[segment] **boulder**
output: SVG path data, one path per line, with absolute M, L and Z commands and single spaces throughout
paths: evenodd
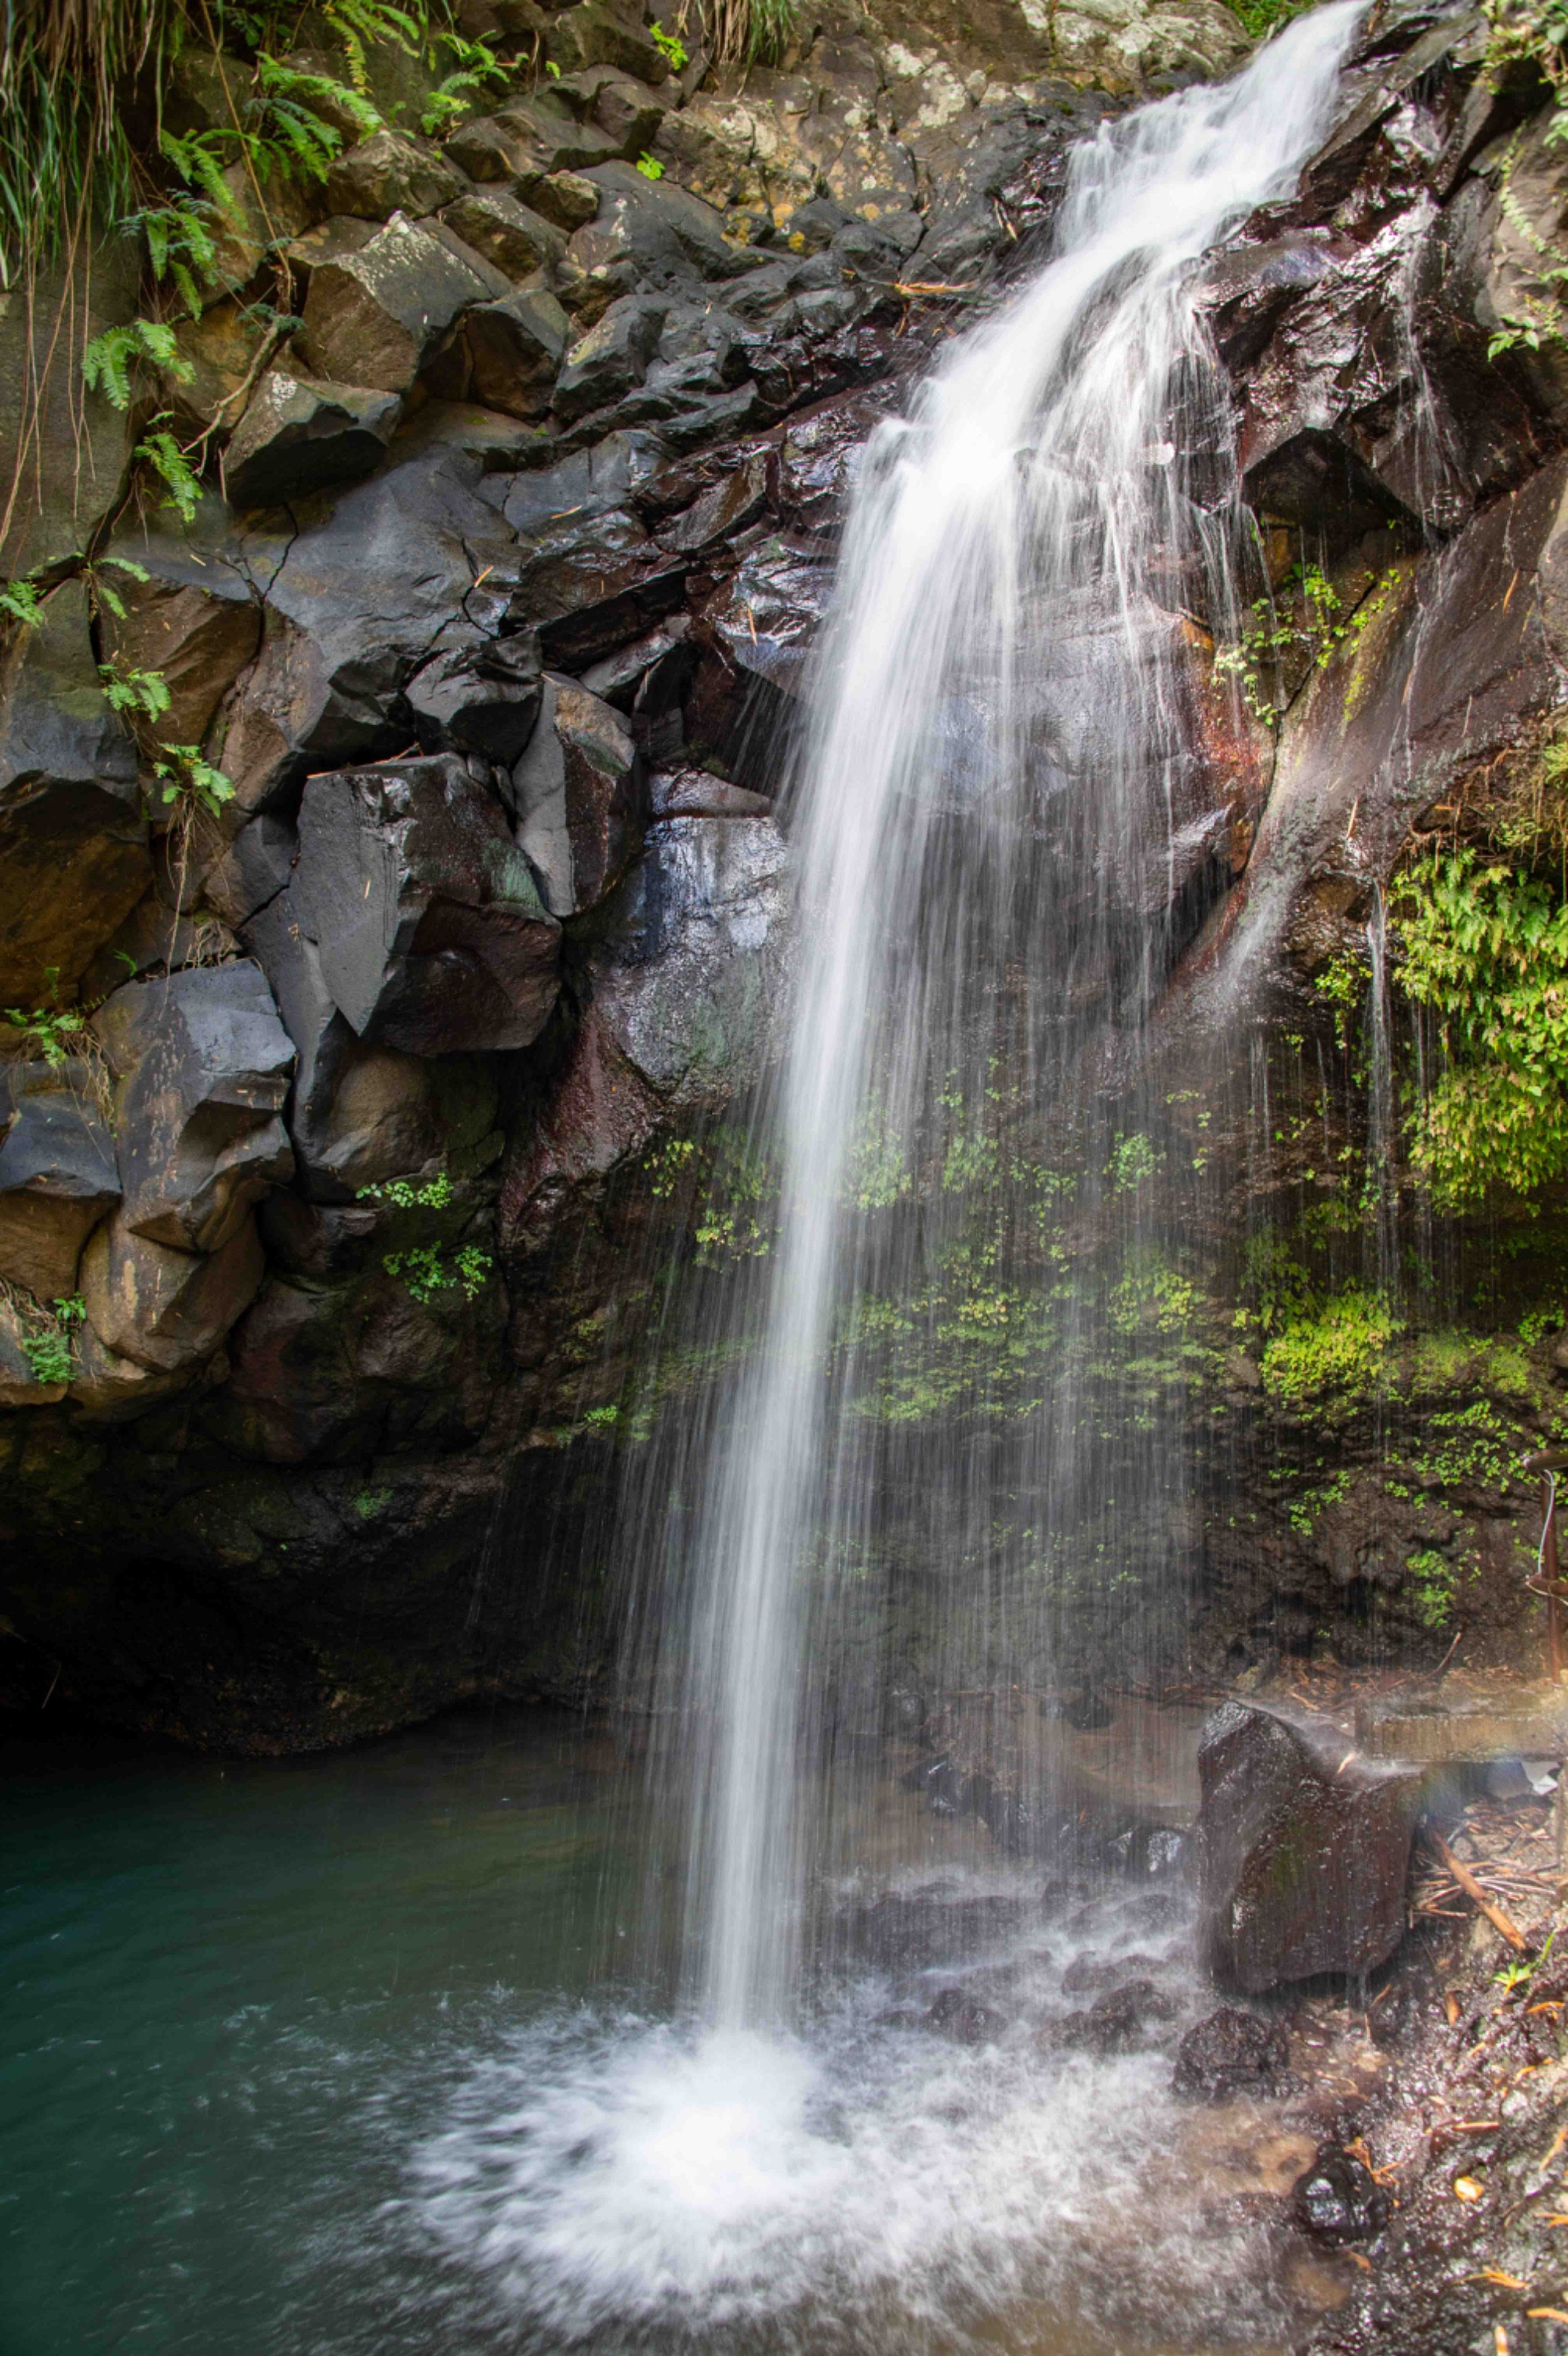
M 611 303 L 593 327 L 567 348 L 553 403 L 559 416 L 571 420 L 612 403 L 641 382 L 658 344 L 666 307 L 643 297 L 628 295 Z
M 412 673 L 440 649 L 457 643 L 477 644 L 483 633 L 467 618 L 478 574 L 517 566 L 510 536 L 479 492 L 480 462 L 436 441 L 385 464 L 371 479 L 349 489 L 289 540 L 268 582 L 263 647 L 223 742 L 222 763 L 238 789 L 236 809 L 289 811 L 306 770 L 328 769 L 398 752 L 411 733 L 400 692 Z
M 467 193 L 447 207 L 442 218 L 457 235 L 487 261 L 515 279 L 554 266 L 565 251 L 566 232 L 502 188 L 491 187 Z
M 470 313 L 466 330 L 472 396 L 487 407 L 525 420 L 541 414 L 550 406 L 551 390 L 569 340 L 570 324 L 559 302 L 547 290 L 521 290 L 502 301 L 483 305 Z
M 404 691 L 422 743 L 427 750 L 472 753 L 508 769 L 521 758 L 534 733 L 542 703 L 542 659 L 536 635 L 526 632 L 448 650 L 416 672 Z
M 463 761 L 450 754 L 316 776 L 307 782 L 300 815 L 299 902 L 303 922 L 317 949 L 322 980 L 353 1031 L 418 1055 L 528 1045 L 543 1026 L 558 995 L 559 926 L 539 897 L 525 857 L 515 848 L 501 807 L 472 779 Z
M 517 840 L 539 879 L 542 895 L 552 915 L 564 919 L 597 904 L 617 883 L 640 845 L 639 773 L 634 744 L 615 709 L 568 679 L 550 678 L 544 682 L 543 705 L 533 740 L 511 774 L 511 800 L 517 818 Z
M 84 592 L 70 583 L 48 598 L 40 625 L 16 634 L 0 669 L 0 1003 L 30 1010 L 49 998 L 51 970 L 60 989 L 73 985 L 100 945 L 113 935 L 152 881 L 146 827 L 139 803 L 134 744 L 103 697 L 92 653 Z
M 248 1218 L 220 1249 L 207 1255 L 177 1250 L 131 1230 L 117 1213 L 95 1231 L 83 1256 L 81 1282 L 91 1328 L 108 1350 L 157 1373 L 174 1373 L 207 1361 L 260 1287 L 265 1261 L 252 1219 Z
M 591 110 L 593 121 L 610 137 L 620 155 L 634 162 L 652 147 L 668 109 L 647 83 L 628 73 L 612 69 L 598 75 Z
M 547 59 L 565 75 L 599 63 L 614 65 L 652 85 L 661 84 L 670 74 L 670 63 L 654 41 L 637 0 L 581 0 L 552 20 L 544 48 Z
M 650 827 L 644 859 L 620 891 L 592 962 L 597 1017 L 628 1064 L 658 1096 L 683 1108 L 717 1108 L 759 1077 L 768 1059 L 789 983 L 789 853 L 773 819 L 675 818 Z
M 337 1006 L 324 976 L 319 948 L 308 933 L 298 883 L 294 883 L 258 911 L 242 927 L 243 944 L 265 973 L 297 1056 L 286 1116 L 299 1177 L 311 1195 L 340 1200 L 344 1187 L 328 1167 L 332 1106 L 338 1082 L 357 1036 Z
M 1231 1701 L 1205 1724 L 1198 1756 L 1200 1947 L 1205 1965 L 1222 1987 L 1251 1994 L 1322 1973 L 1362 1975 L 1386 1960 L 1402 1937 L 1409 1852 L 1419 1806 L 1418 1772 L 1360 1755 L 1332 1729 L 1294 1725 L 1267 1710 Z
M 1048 2041 L 1054 2046 L 1082 2050 L 1104 2056 L 1140 2051 L 1150 2043 L 1157 2025 L 1172 2019 L 1176 2008 L 1173 2000 L 1147 1978 L 1138 1978 L 1103 1993 L 1087 2011 L 1073 2013 L 1053 2026 Z
M 977 2046 L 995 2041 L 1006 2027 L 1004 2018 L 968 1990 L 957 1986 L 941 1990 L 924 2017 L 924 2025 L 951 2041 L 967 2046 Z
M 0 1092 L 0 1119 L 7 1122 L 0 1138 L 0 1279 L 21 1287 L 45 1304 L 75 1291 L 78 1261 L 87 1236 L 121 1196 L 113 1139 L 91 1092 L 91 1074 L 76 1059 L 63 1066 L 35 1063 L 5 1066 Z
M 504 1173 L 499 1216 L 504 1248 L 526 1257 L 547 1244 L 564 1207 L 574 1196 L 595 1199 L 611 1176 L 657 1136 L 665 1108 L 632 1066 L 592 1005 L 568 1044 L 564 1064 L 545 1108 Z
M 361 247 L 318 264 L 311 273 L 299 348 L 313 374 L 328 381 L 397 393 L 404 391 L 467 307 L 485 301 L 491 291 L 486 281 L 435 237 L 397 214 Z
M 287 1182 L 295 1164 L 282 1115 L 295 1056 L 261 968 L 247 958 L 220 966 L 188 968 L 163 980 L 130 983 L 107 1000 L 92 1020 L 118 1080 L 116 1106 L 124 1194 L 121 1225 L 129 1234 L 184 1251 L 214 1252 L 228 1244 L 271 1186 Z
M 601 202 L 600 191 L 592 180 L 576 172 L 565 170 L 543 177 L 530 189 L 530 201 L 534 210 L 547 221 L 562 230 L 567 236 L 596 218 Z
M 263 377 L 228 446 L 224 460 L 224 489 L 236 508 L 269 506 L 369 474 L 383 455 L 402 408 L 397 392 L 331 383 L 274 368 Z
M 265 812 L 246 823 L 203 880 L 203 896 L 229 925 L 238 928 L 287 886 L 297 848 L 297 834 L 292 821 Z
M 684 188 L 648 178 L 632 165 L 619 160 L 600 165 L 585 175 L 600 190 L 600 205 L 596 219 L 572 234 L 561 267 L 561 283 L 573 307 L 581 308 L 590 294 L 600 305 L 637 285 L 656 292 L 692 291 L 707 284 L 741 279 L 765 264 L 764 257 L 727 240 L 720 214 Z
M 516 573 L 516 584 L 506 615 L 510 627 L 537 627 L 545 661 L 557 669 L 580 671 L 613 650 L 641 637 L 684 603 L 687 575 L 684 560 L 671 560 L 658 547 L 634 515 L 618 508 L 593 516 L 568 516 L 538 530 Z
M 438 148 L 385 126 L 338 155 L 328 172 L 324 194 L 333 214 L 381 222 L 399 211 L 415 219 L 436 212 L 460 193 L 460 177 Z
M 1279 2091 L 1283 2084 L 1288 2060 L 1288 2040 L 1283 2024 L 1228 2006 L 1218 2008 L 1187 2031 L 1179 2044 L 1173 2083 L 1176 2094 L 1215 2102 Z

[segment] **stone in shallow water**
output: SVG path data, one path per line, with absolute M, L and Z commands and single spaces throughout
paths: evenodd
M 1288 2042 L 1283 2025 L 1236 2008 L 1221 2007 L 1186 2032 L 1179 2045 L 1173 2084 L 1176 2093 L 1211 2101 L 1275 2091 L 1283 2081 L 1288 2057 Z
M 1390 2216 L 1390 2198 L 1363 2162 L 1335 2144 L 1326 2144 L 1318 2152 L 1311 2168 L 1298 2180 L 1293 2195 L 1293 2210 L 1297 2224 L 1321 2241 L 1339 2244 L 1371 2239 L 1381 2230 Z
M 1420 1777 L 1414 1772 L 1364 1757 L 1333 1729 L 1300 1727 L 1259 1708 L 1230 1701 L 1207 1721 L 1199 1751 L 1200 1953 L 1219 1984 L 1250 1995 L 1321 1973 L 1363 1974 L 1387 1959 L 1402 1935 L 1409 1852 L 1419 1804 Z

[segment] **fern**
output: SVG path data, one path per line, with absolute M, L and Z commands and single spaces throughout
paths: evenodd
M 99 665 L 105 700 L 115 712 L 153 722 L 170 708 L 170 692 L 163 673 L 154 670 L 123 669 L 116 661 Z
M 95 611 L 101 607 L 121 621 L 125 620 L 126 609 L 114 586 L 102 577 L 103 568 L 110 567 L 124 573 L 141 585 L 147 584 L 151 576 L 145 568 L 134 561 L 116 556 L 106 556 L 97 565 L 87 565 L 83 574 L 90 600 Z
M 192 521 L 202 495 L 200 484 L 174 435 L 156 418 L 150 430 L 134 452 L 135 458 L 146 464 L 166 486 L 170 496 L 161 504 L 177 511 L 187 525 Z
M 161 800 L 166 806 L 181 805 L 187 811 L 199 808 L 217 819 L 223 806 L 234 798 L 235 787 L 226 775 L 206 761 L 197 746 L 171 744 L 161 748 L 165 757 L 153 762 L 153 774 L 161 786 Z
M 366 44 L 388 42 L 413 57 L 423 55 L 426 28 L 422 16 L 392 4 L 393 0 L 328 0 L 323 12 L 345 49 L 354 87 L 361 95 L 369 92 Z
M 177 351 L 174 329 L 166 323 L 139 316 L 127 324 L 109 328 L 87 344 L 82 361 L 82 378 L 90 390 L 102 390 L 115 409 L 128 409 L 132 395 L 132 369 L 145 359 L 177 381 L 188 381 L 195 371 Z
M 19 626 L 38 626 L 43 620 L 43 605 L 36 584 L 25 579 L 0 581 L 0 617 Z

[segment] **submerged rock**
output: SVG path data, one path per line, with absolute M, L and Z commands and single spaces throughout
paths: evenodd
M 1277 2092 L 1283 2083 L 1288 2060 L 1288 2040 L 1283 2024 L 1235 2008 L 1219 2008 L 1185 2032 L 1178 2048 L 1173 2084 L 1176 2093 L 1218 2103 L 1238 2095 Z

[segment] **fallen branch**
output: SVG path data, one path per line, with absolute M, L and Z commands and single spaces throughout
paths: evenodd
M 1466 1866 L 1455 1856 L 1442 1837 L 1434 1834 L 1434 1842 L 1443 1862 L 1455 1881 L 1506 1941 L 1520 1953 L 1526 1952 L 1528 1944 L 1524 1935 L 1508 1915 L 1489 1900 L 1478 1880 Z

